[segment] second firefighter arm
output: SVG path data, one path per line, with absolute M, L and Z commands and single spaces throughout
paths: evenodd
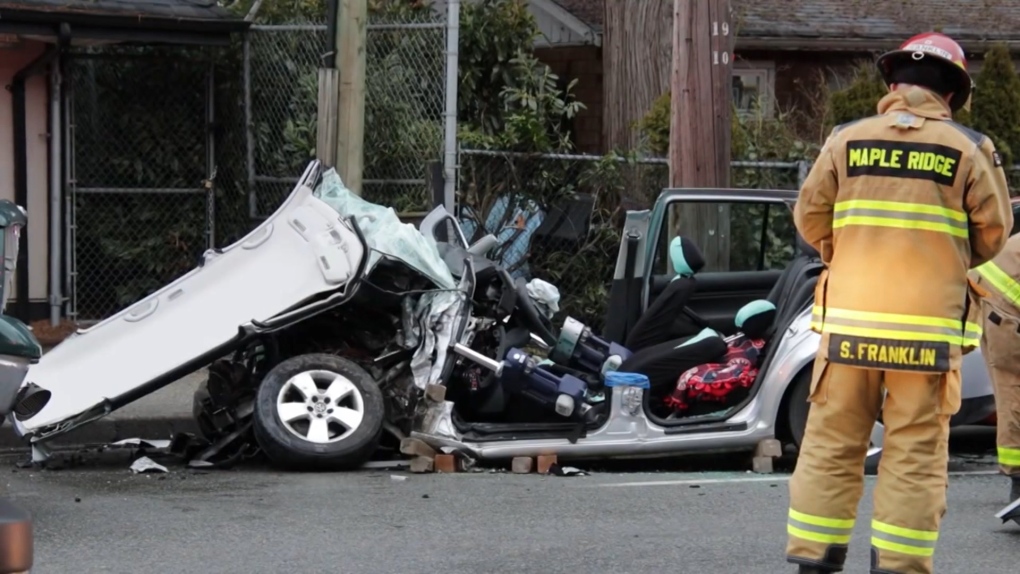
M 972 169 L 968 175 L 966 198 L 966 205 L 969 221 L 969 234 L 971 246 L 971 268 L 976 267 L 994 258 L 1003 249 L 1013 225 L 1013 217 L 1006 178 L 1001 162 L 990 139 L 986 138 L 973 155 Z

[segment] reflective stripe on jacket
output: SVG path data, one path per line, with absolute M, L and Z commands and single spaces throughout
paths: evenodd
M 1020 315 L 1020 258 L 1020 233 L 1009 238 L 1003 250 L 991 261 L 985 263 L 970 271 L 969 276 L 988 293 L 987 297 L 996 305 L 1004 309 L 1014 308 L 1016 313 Z
M 811 326 L 818 331 L 845 335 L 907 341 L 945 342 L 951 344 L 961 344 L 961 330 L 963 333 L 963 345 L 978 346 L 982 330 L 981 326 L 974 322 L 924 316 L 867 312 L 814 305 Z
M 803 185 L 794 211 L 798 232 L 820 252 L 827 266 L 818 281 L 811 329 L 822 334 L 821 356 L 832 361 L 868 368 L 939 372 L 959 369 L 961 353 L 978 345 L 981 331 L 968 296 L 968 270 L 989 261 L 1003 248 L 1013 223 L 1002 160 L 987 136 L 950 121 L 950 112 L 942 100 L 922 88 L 906 87 L 886 95 L 878 105 L 878 115 L 834 128 Z
M 966 239 L 968 235 L 967 213 L 961 211 L 930 205 L 878 200 L 848 200 L 835 202 L 833 225 L 834 229 L 855 225 L 865 225 L 904 229 L 920 229 L 945 233 Z

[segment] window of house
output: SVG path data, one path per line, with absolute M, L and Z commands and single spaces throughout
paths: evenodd
M 670 203 L 667 210 L 668 215 L 660 232 L 653 264 L 653 274 L 672 274 L 672 267 L 668 258 L 668 247 L 671 240 L 678 235 L 688 238 L 698 246 L 705 258 L 706 264 L 701 272 L 740 272 L 778 270 L 784 269 L 794 256 L 796 243 L 796 233 L 791 206 L 780 202 L 708 201 L 681 201 Z
M 771 117 L 773 113 L 775 67 L 773 62 L 753 61 L 737 62 L 734 66 L 732 80 L 732 89 L 733 99 L 739 115 L 748 116 L 761 114 L 766 117 Z

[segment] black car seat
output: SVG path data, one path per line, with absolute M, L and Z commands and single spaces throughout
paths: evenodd
M 673 324 L 697 289 L 695 276 L 706 264 L 702 253 L 695 243 L 687 238 L 679 235 L 670 242 L 669 257 L 673 268 L 676 274 L 666 288 L 643 313 L 624 342 L 624 347 L 635 353 L 641 350 L 675 338 L 671 333 Z
M 769 298 L 776 297 L 777 314 L 772 327 L 767 333 L 765 346 L 762 350 L 763 359 L 758 375 L 759 379 L 766 374 L 774 356 L 774 351 L 781 341 L 783 334 L 806 307 L 812 304 L 816 285 L 824 265 L 817 251 L 804 241 L 798 234 L 797 240 L 798 252 L 794 259 L 784 271 Z
M 796 242 L 796 254 L 784 270 L 766 299 L 776 305 L 776 319 L 772 328 L 766 334 L 766 339 L 770 340 L 777 333 L 786 328 L 791 312 L 794 318 L 799 311 L 796 302 L 791 301 L 797 297 L 805 282 L 812 277 L 817 277 L 823 267 L 819 253 L 797 233 Z
M 794 257 L 787 266 L 766 298 L 779 308 L 782 300 L 787 298 L 795 288 L 795 280 L 805 266 L 811 265 L 820 261 L 820 254 L 797 233 L 796 238 L 796 252 Z
M 694 336 L 662 342 L 645 348 L 632 355 L 619 366 L 619 372 L 641 373 L 648 377 L 651 391 L 655 392 L 675 387 L 678 376 L 688 370 L 699 365 L 715 362 L 725 355 L 727 348 L 725 340 L 714 330 L 707 328 Z

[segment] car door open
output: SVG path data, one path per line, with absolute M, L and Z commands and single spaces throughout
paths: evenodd
M 655 209 L 649 225 L 645 272 L 642 288 L 642 309 L 646 309 L 666 287 L 675 275 L 669 256 L 669 243 L 678 235 L 696 244 L 704 256 L 706 265 L 696 274 L 697 289 L 686 306 L 708 325 L 698 325 L 687 315 L 680 317 L 673 331 L 678 335 L 690 334 L 706 326 L 728 335 L 735 331 L 734 319 L 739 309 L 751 301 L 766 298 L 796 253 L 796 230 L 793 222 L 792 205 L 796 191 L 758 192 L 752 197 L 725 190 L 676 190 L 665 195 Z

